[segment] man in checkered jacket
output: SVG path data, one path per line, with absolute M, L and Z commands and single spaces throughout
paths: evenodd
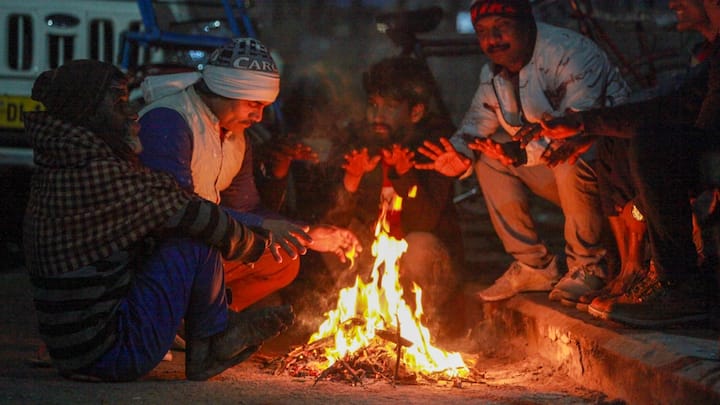
M 187 335 L 186 378 L 193 380 L 205 380 L 248 358 L 265 340 L 285 330 L 295 317 L 290 307 L 275 307 L 233 314 L 227 307 L 221 259 L 252 263 L 266 251 L 268 239 L 239 223 L 213 203 L 181 190 L 172 177 L 144 169 L 137 161 L 139 150 L 137 115 L 128 105 L 127 78 L 115 66 L 99 61 L 78 60 L 39 75 L 31 96 L 45 105 L 47 111 L 26 113 L 25 126 L 33 144 L 36 170 L 31 181 L 31 192 L 24 224 L 24 247 L 41 337 L 54 364 L 63 376 L 87 380 L 126 381 L 141 377 L 157 365 L 170 348 L 182 319 L 186 321 Z

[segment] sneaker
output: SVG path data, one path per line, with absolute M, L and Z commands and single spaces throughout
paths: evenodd
M 514 261 L 500 278 L 490 287 L 477 293 L 476 296 L 484 301 L 497 301 L 510 298 L 520 292 L 543 291 L 550 291 L 559 278 L 559 274 L 555 256 L 548 265 L 540 269 L 531 267 L 518 261 Z
M 582 266 L 571 269 L 554 287 L 548 296 L 551 301 L 560 301 L 566 305 L 575 306 L 581 297 L 594 291 L 598 291 L 604 287 L 605 283 L 602 275 L 605 273 L 599 268 L 599 264 Z

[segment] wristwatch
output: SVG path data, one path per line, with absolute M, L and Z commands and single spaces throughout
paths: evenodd
M 636 220 L 638 221 L 642 221 L 644 220 L 644 216 L 635 204 L 633 204 L 631 212 L 632 217 Z

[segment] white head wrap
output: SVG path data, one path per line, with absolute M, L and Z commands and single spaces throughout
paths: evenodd
M 230 43 L 213 51 L 202 73 L 205 82 L 210 90 L 217 94 L 228 98 L 267 102 L 274 102 L 279 93 L 280 74 L 277 67 L 268 50 L 260 41 L 250 38 L 234 38 Z
M 214 93 L 229 98 L 273 103 L 279 94 L 280 79 L 278 74 L 267 73 L 258 71 L 207 65 L 203 71 L 203 78 L 209 89 Z

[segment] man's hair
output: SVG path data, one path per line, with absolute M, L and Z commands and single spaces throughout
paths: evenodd
M 435 84 L 434 78 L 428 67 L 419 60 L 411 57 L 390 57 L 382 60 L 372 65 L 368 71 L 363 74 L 363 86 L 367 95 L 377 95 L 394 98 L 400 100 L 407 100 L 411 105 L 420 104 L 429 104 Z

